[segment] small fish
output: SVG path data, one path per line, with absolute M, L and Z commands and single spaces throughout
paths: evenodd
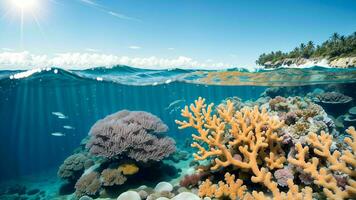
M 169 106 L 164 109 L 168 110 L 171 109 L 173 107 L 180 106 L 176 104 L 179 104 L 183 102 L 185 102 L 185 100 L 183 99 L 178 99 L 180 100 L 176 100 L 172 102 L 168 105 Z
M 68 125 L 64 125 L 63 128 L 66 129 L 72 130 L 76 128 L 73 127 Z
M 65 134 L 60 132 L 55 132 L 50 134 L 53 136 L 60 137 L 65 136 Z
M 63 114 L 64 113 L 58 112 L 52 112 L 52 114 L 56 116 L 60 119 L 67 119 L 68 117 Z

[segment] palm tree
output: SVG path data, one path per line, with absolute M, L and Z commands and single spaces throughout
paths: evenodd
M 300 45 L 300 49 L 302 52 L 305 48 L 306 47 L 304 43 L 301 43 Z
M 309 41 L 307 44 L 308 47 L 312 49 L 314 48 L 314 44 L 313 41 Z
M 336 32 L 332 34 L 334 35 L 331 36 L 331 40 L 333 41 L 337 41 L 340 37 L 340 35 Z

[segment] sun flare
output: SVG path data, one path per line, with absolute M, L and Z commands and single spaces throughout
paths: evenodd
M 38 5 L 39 4 L 39 0 L 9 0 L 12 5 L 17 8 L 23 11 L 29 10 L 30 11 L 34 10 Z

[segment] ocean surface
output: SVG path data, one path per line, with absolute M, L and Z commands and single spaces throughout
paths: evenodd
M 20 179 L 25 176 L 40 174 L 49 170 L 57 169 L 87 135 L 92 125 L 98 120 L 110 114 L 124 109 L 149 112 L 159 117 L 169 128 L 168 135 L 176 140 L 177 146 L 183 147 L 192 130 L 178 130 L 175 119 L 181 119 L 180 114 L 182 108 L 200 97 L 206 98 L 208 102 L 218 104 L 229 97 L 238 97 L 244 100 L 256 101 L 269 88 L 277 88 L 284 91 L 289 96 L 302 96 L 319 89 L 329 91 L 338 88 L 346 95 L 356 99 L 356 69 L 339 69 L 315 67 L 300 69 L 282 69 L 251 72 L 237 69 L 232 69 L 221 71 L 187 70 L 178 69 L 164 70 L 153 70 L 141 69 L 125 66 L 117 66 L 110 68 L 96 68 L 84 70 L 65 70 L 58 68 L 47 68 L 22 71 L 0 71 L 0 182 Z

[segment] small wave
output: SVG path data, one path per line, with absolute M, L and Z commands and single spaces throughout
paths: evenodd
M 135 68 L 127 66 L 116 66 L 110 68 L 100 67 L 83 70 L 66 70 L 58 68 L 38 68 L 25 71 L 0 71 L 0 81 L 5 79 L 12 80 L 23 80 L 43 78 L 61 80 L 61 79 L 97 81 L 98 82 L 110 82 L 127 85 L 134 85 L 139 86 L 150 85 L 171 84 L 177 82 L 181 82 L 197 84 L 218 85 L 249 85 L 272 86 L 287 86 L 330 83 L 337 82 L 356 82 L 356 69 L 347 69 L 327 68 L 319 66 L 312 66 L 308 68 L 280 68 L 272 70 L 261 69 L 251 72 L 245 69 L 236 68 L 223 70 L 197 70 L 175 69 L 156 70 Z

